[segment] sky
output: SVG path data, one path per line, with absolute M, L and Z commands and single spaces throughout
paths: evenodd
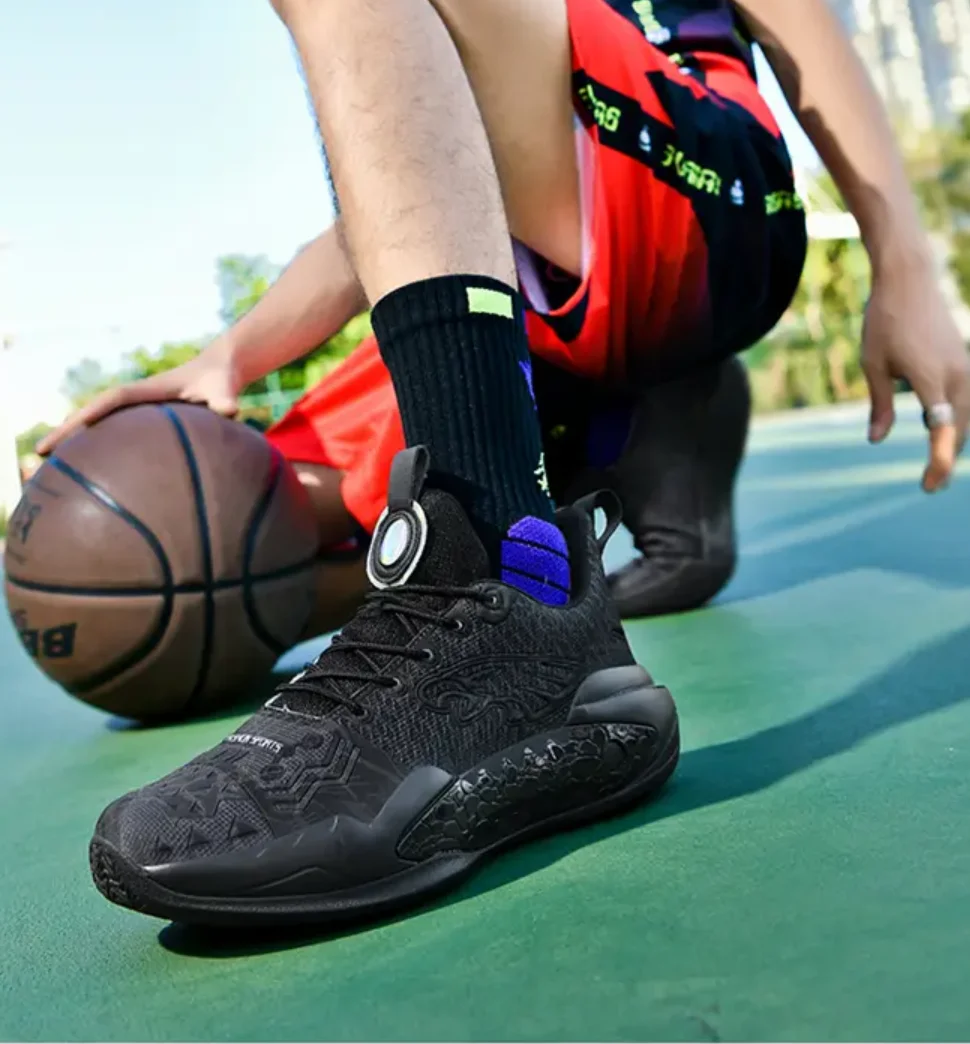
M 163 341 L 193 338 L 219 330 L 215 259 L 227 253 L 265 254 L 281 265 L 331 221 L 330 201 L 312 120 L 290 41 L 266 0 L 168 0 L 164 5 L 115 0 L 33 0 L 2 5 L 0 16 L 0 338 L 13 337 L 0 374 L 0 408 L 13 431 L 60 419 L 68 408 L 59 390 L 68 367 L 87 356 L 110 365 L 132 347 L 157 348 Z M 788 135 L 796 160 L 815 161 L 768 73 L 762 84 Z

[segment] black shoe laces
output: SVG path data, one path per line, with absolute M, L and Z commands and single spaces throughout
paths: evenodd
M 498 598 L 494 591 L 475 588 L 417 584 L 369 593 L 365 599 L 365 604 L 345 630 L 334 637 L 330 645 L 317 660 L 275 691 L 278 696 L 299 692 L 324 697 L 361 715 L 365 712 L 355 695 L 363 686 L 376 685 L 389 689 L 399 688 L 402 684 L 400 678 L 387 673 L 387 666 L 394 657 L 430 662 L 435 658 L 432 650 L 424 647 L 410 647 L 406 644 L 413 636 L 409 622 L 428 623 L 446 630 L 459 631 L 465 626 L 463 620 L 445 615 L 446 609 L 434 609 L 428 601 L 447 599 L 450 606 L 455 600 L 465 598 L 494 609 Z M 395 630 L 399 638 L 396 642 L 366 641 L 368 632 L 388 629 L 383 624 L 389 616 L 400 625 Z M 373 657 L 387 657 L 382 665 Z

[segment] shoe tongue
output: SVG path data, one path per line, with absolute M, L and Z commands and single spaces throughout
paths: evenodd
M 426 489 L 419 501 L 427 520 L 427 543 L 409 582 L 417 584 L 467 586 L 490 577 L 492 570 L 486 549 L 474 529 L 465 511 L 452 495 L 436 489 Z

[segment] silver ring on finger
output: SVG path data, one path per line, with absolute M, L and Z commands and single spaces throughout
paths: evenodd
M 929 430 L 948 425 L 953 425 L 955 422 L 955 414 L 953 406 L 948 402 L 941 402 L 932 405 L 923 411 L 923 422 L 925 427 Z

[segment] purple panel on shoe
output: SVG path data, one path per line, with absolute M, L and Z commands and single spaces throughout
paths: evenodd
M 511 526 L 501 548 L 502 581 L 547 604 L 562 605 L 568 602 L 570 594 L 570 575 L 567 546 L 563 534 L 554 524 L 528 515 Z
M 569 596 L 565 591 L 525 576 L 503 569 L 501 576 L 501 581 L 511 587 L 515 587 L 539 601 L 549 605 L 558 606 L 565 605 L 569 600 Z
M 521 540 L 540 545 L 568 557 L 568 551 L 565 538 L 557 526 L 550 522 L 531 516 L 525 516 L 510 527 L 507 533 L 508 539 Z
M 502 542 L 501 553 L 501 564 L 504 569 L 510 569 L 569 591 L 570 573 L 568 561 L 557 552 L 542 549 L 530 544 L 523 544 L 507 540 Z

